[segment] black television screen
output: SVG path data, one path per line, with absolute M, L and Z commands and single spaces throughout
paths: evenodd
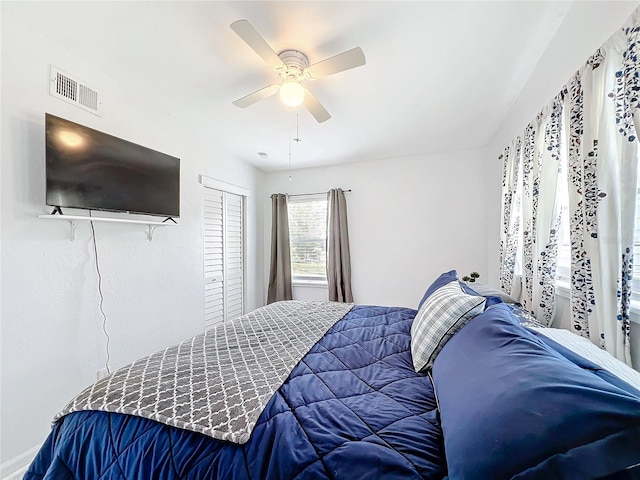
M 46 204 L 51 206 L 134 213 L 173 217 L 179 217 L 180 195 L 180 159 L 156 151 L 46 113 Z

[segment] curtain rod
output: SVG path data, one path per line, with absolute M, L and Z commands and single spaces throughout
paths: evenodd
M 326 194 L 329 192 L 317 192 L 315 193 L 294 194 L 287 194 L 288 196 L 293 197 L 306 196 L 319 195 Z M 353 191 L 350 189 L 346 189 L 348 190 L 343 190 L 344 193 Z

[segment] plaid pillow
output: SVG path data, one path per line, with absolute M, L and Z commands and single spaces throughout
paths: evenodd
M 469 295 L 463 292 L 457 280 L 455 280 L 435 290 L 423 303 L 414 320 L 411 330 L 411 350 L 415 372 L 425 371 L 431 368 L 437 355 L 449 339 L 469 321 L 474 317 L 483 312 L 486 299 L 482 297 Z

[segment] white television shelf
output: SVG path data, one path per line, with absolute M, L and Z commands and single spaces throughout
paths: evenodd
M 91 221 L 117 223 L 137 224 L 146 225 L 148 228 L 148 239 L 150 242 L 153 238 L 153 234 L 158 227 L 173 226 L 178 225 L 175 223 L 168 223 L 161 221 L 154 221 L 106 217 L 81 216 L 69 215 L 42 214 L 37 217 L 47 219 L 68 221 L 71 228 L 71 241 L 75 241 L 75 232 L 78 221 Z

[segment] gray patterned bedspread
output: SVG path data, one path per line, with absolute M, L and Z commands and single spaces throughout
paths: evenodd
M 96 410 L 137 415 L 173 426 L 241 444 L 247 442 L 258 418 L 272 396 L 286 379 L 293 368 L 330 327 L 350 311 L 353 305 L 333 302 L 309 302 L 287 301 L 272 304 L 249 313 L 232 322 L 225 323 L 181 343 L 136 361 L 87 388 L 75 398 L 55 417 L 54 421 L 69 413 L 82 410 Z

